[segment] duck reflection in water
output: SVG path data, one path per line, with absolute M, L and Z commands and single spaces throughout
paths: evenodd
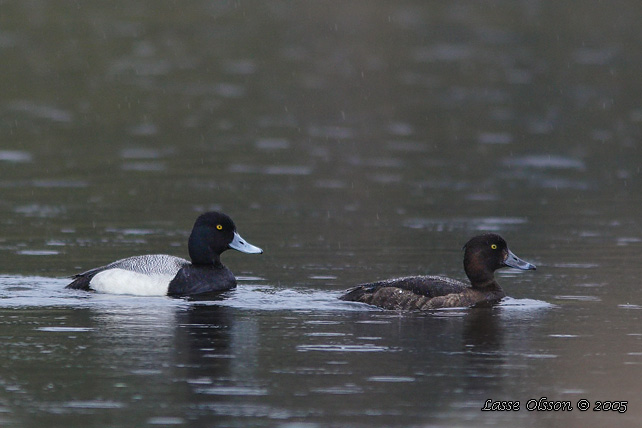
M 259 335 L 259 322 L 256 317 L 239 316 L 238 312 L 233 309 L 212 304 L 193 303 L 189 308 L 178 315 L 178 325 L 175 342 L 175 365 L 184 369 L 189 380 L 185 396 L 188 402 L 200 409 L 228 405 L 229 396 L 263 394 L 263 386 L 256 380 L 260 369 L 259 360 Z M 200 422 L 195 425 L 207 426 L 211 421 L 211 414 L 195 412 L 192 417 Z
M 494 278 L 494 272 L 500 268 L 511 267 L 522 270 L 532 270 L 537 269 L 533 264 L 523 261 L 510 251 L 505 240 L 497 234 L 490 233 L 473 237 L 464 245 L 464 268 L 470 284 L 445 277 L 435 276 L 416 276 L 399 278 L 359 285 L 340 297 L 341 300 L 366 303 L 386 309 L 399 310 L 429 310 L 443 308 L 483 306 L 489 306 L 500 301 L 506 294 Z
M 503 324 L 499 321 L 500 315 L 497 308 L 482 308 L 475 311 L 470 311 L 465 315 L 462 338 L 463 351 L 466 358 L 466 370 L 464 371 L 467 387 L 470 392 L 487 394 L 498 388 L 504 377 L 506 357 L 505 353 Z

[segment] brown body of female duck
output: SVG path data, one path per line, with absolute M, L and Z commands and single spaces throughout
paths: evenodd
M 496 234 L 483 234 L 470 239 L 464 247 L 464 269 L 470 281 L 470 285 L 447 277 L 433 276 L 415 276 L 392 279 L 360 285 L 350 290 L 339 298 L 342 300 L 360 302 L 391 310 L 429 310 L 443 308 L 481 306 L 489 306 L 501 300 L 506 294 L 494 278 L 495 270 L 505 267 L 511 267 L 523 270 L 535 270 L 535 266 L 518 258 L 509 250 L 505 240 Z

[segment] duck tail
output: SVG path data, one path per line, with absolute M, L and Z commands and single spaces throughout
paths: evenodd
M 73 281 L 64 288 L 69 289 L 76 289 L 81 290 L 90 291 L 91 289 L 89 285 L 92 278 L 81 274 L 72 277 Z
M 340 300 L 347 301 L 361 301 L 365 293 L 365 289 L 361 286 L 357 286 L 350 289 L 341 296 L 339 298 Z
M 373 293 L 381 287 L 378 283 L 376 284 L 371 284 L 359 285 L 348 290 L 338 299 L 345 301 L 350 301 L 368 303 Z

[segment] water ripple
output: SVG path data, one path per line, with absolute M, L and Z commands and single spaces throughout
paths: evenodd
M 525 168 L 548 169 L 566 169 L 583 170 L 587 167 L 584 162 L 578 159 L 556 155 L 530 155 L 521 157 L 507 158 L 502 161 L 503 165 L 509 168 Z
M 404 226 L 414 229 L 426 229 L 440 231 L 448 231 L 464 229 L 469 230 L 498 231 L 504 229 L 508 226 L 513 226 L 525 224 L 529 221 L 523 217 L 483 217 L 477 218 L 473 217 L 463 218 L 416 218 L 410 219 L 404 222 Z
M 16 163 L 21 163 L 30 162 L 34 159 L 30 153 L 24 151 L 10 150 L 0 150 L 0 161 L 4 161 Z
M 370 344 L 356 345 L 327 344 L 316 344 L 314 345 L 297 345 L 296 350 L 303 352 L 313 351 L 330 352 L 386 352 L 393 350 L 387 346 L 379 346 Z
M 374 382 L 400 383 L 398 382 L 412 382 L 416 381 L 416 378 L 412 377 L 396 376 L 373 376 L 366 379 L 369 381 Z
M 250 387 L 232 386 L 214 386 L 216 387 L 204 388 L 198 388 L 194 391 L 201 394 L 211 395 L 234 396 L 263 396 L 268 394 L 267 390 L 263 388 Z
M 239 286 L 235 289 L 223 294 L 220 299 L 207 301 L 180 299 L 165 297 L 123 296 L 64 289 L 70 280 L 65 278 L 51 278 L 31 276 L 0 275 L 0 307 L 40 307 L 49 306 L 112 308 L 176 308 L 194 305 L 214 305 L 246 310 L 283 310 L 306 311 L 372 311 L 378 309 L 365 305 L 339 301 L 340 292 L 299 289 L 276 288 L 268 285 L 246 284 L 247 278 L 239 277 Z M 316 320 L 315 323 L 329 323 L 332 321 Z

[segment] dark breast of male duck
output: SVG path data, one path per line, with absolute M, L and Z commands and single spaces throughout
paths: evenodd
M 494 278 L 494 271 L 504 267 L 512 267 L 524 270 L 533 270 L 535 266 L 520 259 L 511 252 L 503 238 L 496 234 L 485 234 L 473 238 L 465 244 L 464 265 L 465 271 L 471 283 L 467 284 L 450 278 L 438 276 L 413 276 L 391 279 L 357 286 L 340 297 L 341 300 L 359 302 L 393 310 L 429 310 L 442 308 L 487 306 L 499 302 L 506 294 Z

